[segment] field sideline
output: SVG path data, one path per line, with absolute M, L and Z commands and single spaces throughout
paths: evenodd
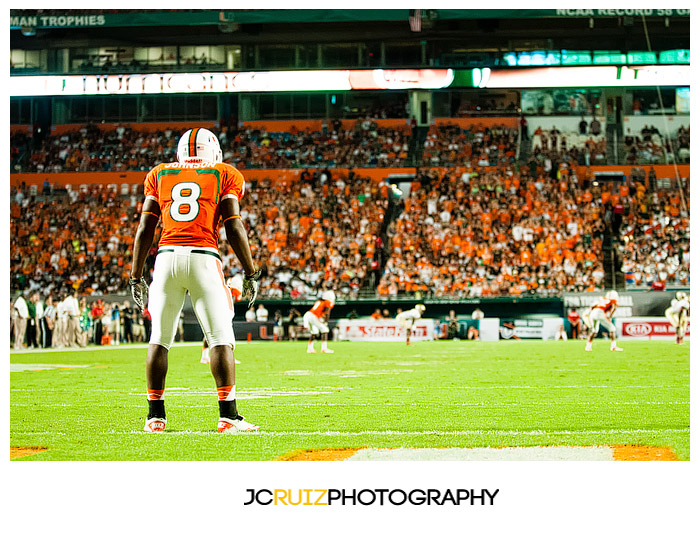
M 239 409 L 246 419 L 261 426 L 260 433 L 225 436 L 214 433 L 218 415 L 214 383 L 207 365 L 200 364 L 199 344 L 173 346 L 166 388 L 167 433 L 154 435 L 141 432 L 146 412 L 144 346 L 96 347 L 78 351 L 11 352 L 10 449 L 21 447 L 41 447 L 33 454 L 16 460 L 261 460 L 294 459 L 298 453 L 351 453 L 363 448 L 400 449 L 630 445 L 669 448 L 678 460 L 690 459 L 690 345 L 677 346 L 670 341 L 623 341 L 624 353 L 610 353 L 606 341 L 598 340 L 592 353 L 584 352 L 584 341 L 425 342 L 408 347 L 401 343 L 330 343 L 336 354 L 305 354 L 306 344 L 288 342 L 240 344 L 236 350 Z M 442 451 L 414 451 L 429 457 Z

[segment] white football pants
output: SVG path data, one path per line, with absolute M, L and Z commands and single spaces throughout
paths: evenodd
M 592 332 L 597 334 L 601 325 L 606 328 L 610 332 L 615 333 L 616 329 L 614 324 L 607 316 L 603 310 L 598 308 L 593 308 L 590 312 L 588 316 L 588 320 L 587 325 Z
M 677 329 L 679 326 L 683 328 L 682 332 L 685 334 L 685 329 L 687 326 L 687 317 L 685 313 L 677 312 L 678 313 L 673 312 L 671 308 L 667 308 L 665 312 L 665 316 L 671 324 L 674 329 Z
M 329 329 L 327 325 L 313 313 L 309 311 L 304 314 L 303 319 L 303 324 L 305 328 L 309 330 L 311 334 L 316 335 L 329 333 Z
M 152 283 L 149 288 L 148 309 L 152 318 L 151 344 L 157 344 L 170 349 L 177 331 L 180 313 L 183 307 L 186 293 L 189 292 L 195 313 L 210 347 L 228 344 L 235 349 L 235 340 L 232 324 L 234 314 L 233 303 L 230 291 L 226 284 L 218 251 L 213 248 L 178 246 L 164 246 L 159 249 L 155 264 Z

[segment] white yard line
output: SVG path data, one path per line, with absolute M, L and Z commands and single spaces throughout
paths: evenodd
M 680 428 L 678 429 L 623 429 L 601 430 L 556 430 L 552 431 L 542 430 L 469 430 L 447 431 L 362 431 L 358 432 L 324 431 L 303 432 L 289 431 L 265 431 L 255 432 L 259 434 L 278 437 L 291 436 L 320 436 L 337 437 L 370 436 L 399 436 L 408 437 L 431 436 L 468 436 L 472 435 L 485 436 L 498 436 L 502 435 L 513 436 L 565 435 L 587 435 L 610 434 L 652 433 L 669 432 L 690 433 L 690 428 Z
M 147 349 L 149 345 L 145 343 L 136 343 L 132 344 L 109 345 L 101 346 L 72 347 L 62 348 L 26 349 L 11 349 L 10 355 L 42 355 L 47 353 L 68 352 L 101 352 L 114 350 L 135 349 Z M 174 343 L 172 348 L 202 346 L 202 342 L 185 342 L 183 343 Z
M 479 436 L 490 436 L 494 437 L 505 436 L 515 437 L 522 436 L 567 436 L 614 435 L 674 433 L 690 434 L 690 428 L 659 428 L 657 429 L 617 429 L 595 430 L 495 430 L 419 431 L 406 431 L 384 430 L 350 432 L 346 431 L 263 431 L 236 434 L 238 437 L 245 436 L 256 437 L 260 436 L 275 437 L 362 437 L 367 436 L 390 437 L 414 437 L 429 436 L 452 437 Z M 215 435 L 219 437 L 229 437 L 217 433 L 213 430 L 173 430 L 166 432 L 165 436 L 190 435 Z M 140 430 L 107 430 L 100 432 L 100 435 L 119 435 L 146 434 Z M 48 431 L 38 432 L 27 432 L 15 431 L 12 435 L 65 435 L 65 433 Z
M 530 389 L 534 390 L 565 389 L 686 389 L 691 386 L 688 384 L 681 384 L 667 385 L 663 384 L 661 385 L 621 385 L 617 386 L 595 385 L 552 385 L 530 386 L 517 385 L 472 387 L 464 386 L 460 387 L 450 386 L 438 386 L 434 385 L 430 387 L 430 391 L 439 390 L 450 390 L 454 389 L 463 390 L 467 389 L 476 390 Z M 339 389 L 344 391 L 354 389 L 353 387 L 343 386 L 323 386 L 315 389 L 327 389 L 334 392 Z M 382 386 L 382 390 L 391 389 L 400 389 L 410 393 L 411 389 L 404 386 Z M 265 388 L 238 389 L 238 393 L 252 393 L 265 390 Z M 98 388 L 90 390 L 93 392 L 108 392 L 121 391 L 124 389 L 113 389 Z M 66 388 L 54 388 L 47 386 L 42 388 L 43 391 L 64 391 Z M 34 389 L 20 388 L 11 388 L 10 391 L 18 392 L 35 391 Z M 172 387 L 167 389 L 188 389 Z M 322 394 L 334 394 L 330 392 Z M 135 388 L 130 391 L 137 391 Z
M 584 401 L 572 401 L 565 404 L 567 406 L 591 406 L 595 407 L 610 406 L 639 406 L 643 405 L 660 406 L 688 406 L 690 401 L 631 401 L 627 402 L 605 401 L 588 402 Z M 556 405 L 561 406 L 562 402 L 529 402 L 525 403 L 519 402 L 508 403 L 498 402 L 472 402 L 448 403 L 439 404 L 441 408 L 450 407 L 504 407 L 539 406 L 544 407 Z M 285 401 L 284 407 L 303 407 L 307 408 L 320 407 L 376 407 L 376 403 L 350 402 L 346 403 L 302 402 Z M 173 403 L 173 408 L 210 408 L 212 404 L 184 404 L 179 401 Z M 58 407 L 85 407 L 85 404 L 75 404 L 61 403 L 59 404 L 41 404 L 41 408 Z M 382 403 L 383 406 L 407 407 L 405 406 L 420 407 L 424 405 L 419 403 L 406 404 L 400 403 Z M 244 396 L 237 396 L 237 400 L 266 399 L 272 396 Z M 35 407 L 37 404 L 11 403 L 11 407 Z M 99 404 L 89 403 L 90 407 L 114 407 L 113 403 L 105 404 Z M 213 390 L 211 393 L 199 395 L 208 399 L 216 399 L 216 394 Z M 143 404 L 137 405 L 122 405 L 119 407 L 130 408 L 142 408 Z M 145 392 L 138 395 L 146 399 Z M 285 396 L 297 396 L 295 395 L 281 395 Z
M 366 438 L 381 437 L 488 437 L 496 439 L 503 437 L 542 437 L 562 436 L 577 437 L 606 435 L 623 436 L 619 441 L 624 440 L 624 436 L 632 434 L 650 434 L 669 433 L 690 434 L 690 428 L 679 428 L 665 429 L 619 429 L 597 430 L 465 430 L 449 431 L 397 431 L 393 430 L 377 431 L 360 431 L 356 432 L 340 431 L 271 431 L 245 432 L 233 435 L 239 437 L 263 437 L 274 438 L 297 437 L 361 437 Z M 187 436 L 198 436 L 231 437 L 227 435 L 217 434 L 212 425 L 212 430 L 169 430 L 160 437 Z M 27 436 L 64 436 L 66 432 L 46 431 L 15 431 L 10 435 L 14 437 Z M 102 435 L 139 435 L 147 433 L 139 429 L 132 430 L 106 430 L 98 433 Z M 608 443 L 614 439 L 606 439 Z

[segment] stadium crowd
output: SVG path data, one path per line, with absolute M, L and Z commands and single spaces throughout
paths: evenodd
M 420 172 L 398 218 L 394 213 L 384 222 L 389 206 L 389 184 L 335 169 L 332 164 L 366 161 L 367 155 L 383 160 L 376 150 L 390 141 L 405 144 L 411 131 L 375 129 L 370 125 L 347 131 L 332 121 L 321 133 L 293 132 L 277 136 L 261 131 L 220 132 L 225 158 L 245 170 L 246 163 L 274 167 L 283 164 L 314 162 L 295 183 L 267 180 L 247 184 L 242 214 L 257 261 L 267 268 L 260 289 L 261 298 L 314 297 L 324 283 L 332 282 L 343 297 L 355 297 L 364 288 L 386 297 L 418 292 L 436 296 L 496 296 L 601 289 L 603 277 L 601 240 L 605 216 L 616 204 L 622 209 L 619 246 L 629 281 L 647 287 L 657 277 L 671 284 L 688 284 L 689 222 L 676 191 L 647 190 L 640 179 L 614 189 L 595 184 L 590 176 L 578 177 L 565 159 L 542 163 L 535 157 L 525 164 L 515 161 L 516 132 L 505 127 L 475 128 L 468 133 L 456 127 L 430 128 L 423 149 L 423 161 L 434 167 Z M 103 185 L 52 193 L 51 184 L 34 193 L 24 184 L 11 187 L 11 290 L 58 296 L 78 290 L 80 294 L 97 296 L 126 292 L 132 243 L 143 199 L 142 188 L 120 193 Z M 142 133 L 123 127 L 109 133 L 90 125 L 74 133 L 47 137 L 28 160 L 44 165 L 43 170 L 89 169 L 102 158 L 145 170 L 158 162 L 174 160 L 179 131 Z M 225 266 L 233 266 L 233 252 L 222 240 L 221 247 Z M 19 154 L 27 136 L 15 135 L 12 146 Z
M 561 131 L 554 125 L 551 129 L 543 129 L 539 126 L 532 135 L 532 155 L 539 163 L 544 164 L 547 160 L 556 159 L 565 161 L 571 165 L 602 165 L 607 163 L 607 144 L 605 136 L 598 128 L 595 132 L 582 128 L 577 132 L 573 131 Z
M 380 185 L 366 177 L 358 176 L 351 172 L 350 176 L 333 176 L 329 170 L 303 173 L 301 181 L 273 186 L 269 181 L 251 185 L 241 212 L 242 219 L 248 224 L 251 249 L 259 264 L 266 267 L 265 274 L 260 283 L 260 293 L 269 298 L 294 297 L 315 297 L 325 283 L 332 282 L 344 297 L 356 297 L 362 286 L 370 280 L 376 267 L 375 256 L 380 229 L 387 206 L 387 185 Z M 224 266 L 233 261 L 233 254 L 230 250 L 224 259 Z
M 675 189 L 647 190 L 642 183 L 629 196 L 629 212 L 624 219 L 620 231 L 621 239 L 617 247 L 623 262 L 622 270 L 626 275 L 626 286 L 633 288 L 664 288 L 668 286 L 690 286 L 690 226 L 688 205 L 689 193 L 689 181 L 686 181 L 682 190 Z
M 481 171 L 470 168 L 460 174 L 448 171 L 445 175 L 430 173 L 429 179 L 411 193 L 403 212 L 390 228 L 391 255 L 378 287 L 379 295 L 392 296 L 419 291 L 436 296 L 470 297 L 516 295 L 528 293 L 553 294 L 574 290 L 596 290 L 600 288 L 604 274 L 602 269 L 601 236 L 604 229 L 601 214 L 604 209 L 599 188 L 592 188 L 584 191 L 575 176 L 564 174 L 556 182 L 543 175 L 530 176 L 527 168 L 520 174 L 509 168 Z
M 241 214 L 249 230 L 251 247 L 260 264 L 266 266 L 266 274 L 261 283 L 261 295 L 272 298 L 286 296 L 314 296 L 324 281 L 333 281 L 345 295 L 355 296 L 372 271 L 378 234 L 387 202 L 386 185 L 380 186 L 367 178 L 354 175 L 333 179 L 329 170 L 302 173 L 302 181 L 272 186 L 269 181 L 248 183 Z M 102 185 L 71 191 L 66 194 L 31 195 L 25 184 L 11 190 L 11 213 L 10 282 L 12 291 L 24 290 L 45 293 L 69 293 L 78 288 L 82 294 L 97 296 L 122 292 L 127 288 L 133 239 L 142 203 L 142 192 L 124 196 Z M 225 242 L 222 229 L 220 245 L 225 266 L 234 266 L 234 253 Z
M 671 136 L 660 132 L 655 126 L 645 125 L 641 130 L 634 132 L 628 127 L 624 139 L 625 163 L 630 165 L 643 164 L 657 164 L 686 163 L 690 162 L 690 129 L 683 126 L 679 127 Z
M 249 127 L 223 127 L 215 131 L 220 140 L 224 159 L 241 169 L 299 169 L 311 167 L 401 167 L 406 161 L 416 139 L 409 124 L 398 127 L 381 127 L 369 116 L 354 122 L 353 128 L 343 128 L 341 121 L 328 121 L 320 131 L 292 129 L 288 132 L 275 132 Z M 69 132 L 36 138 L 20 131 L 11 135 L 11 171 L 30 173 L 112 171 L 146 171 L 157 164 L 175 159 L 177 143 L 183 131 L 170 129 L 142 132 L 123 125 L 104 130 L 91 123 Z M 499 125 L 490 128 L 479 125 L 466 131 L 456 126 L 431 127 L 422 148 L 412 148 L 421 156 L 423 165 L 458 165 L 466 159 L 488 165 L 514 161 L 518 131 Z

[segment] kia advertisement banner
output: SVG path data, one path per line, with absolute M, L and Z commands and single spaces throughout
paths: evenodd
M 632 317 L 628 318 L 615 319 L 615 323 L 618 330 L 619 335 L 624 338 L 645 339 L 663 338 L 664 339 L 673 338 L 675 335 L 675 330 L 668 320 L 663 317 Z M 688 321 L 685 337 L 690 337 L 690 322 Z
M 350 320 L 344 319 L 338 321 L 337 326 L 339 330 L 338 339 L 351 341 L 355 340 L 370 341 L 404 341 L 406 337 L 405 330 L 394 320 Z M 414 324 L 411 335 L 411 341 L 426 341 L 434 339 L 435 324 L 432 319 L 420 319 Z

